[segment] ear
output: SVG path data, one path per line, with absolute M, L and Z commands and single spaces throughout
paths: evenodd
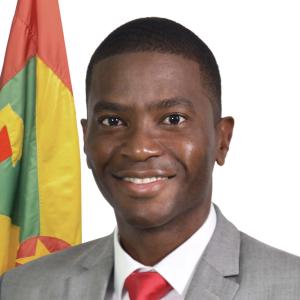
M 87 119 L 81 119 L 81 121 L 80 121 L 82 126 L 84 141 L 85 139 L 87 128 Z
M 231 117 L 224 117 L 218 122 L 216 130 L 217 130 L 217 139 L 216 158 L 216 162 L 221 166 L 225 163 L 225 159 L 228 151 L 233 131 L 234 123 L 234 119 Z
M 87 156 L 86 145 L 86 141 L 87 125 L 87 119 L 81 119 L 81 123 L 83 132 L 84 144 L 84 151 Z M 88 155 L 86 158 L 86 159 L 88 167 L 89 168 L 90 168 L 90 164 L 88 159 Z

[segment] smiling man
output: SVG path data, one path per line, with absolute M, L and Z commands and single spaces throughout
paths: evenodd
M 98 187 L 115 212 L 117 227 L 114 234 L 41 259 L 7 273 L 2 280 L 1 300 L 46 299 L 164 300 L 268 299 L 295 300 L 300 298 L 300 262 L 299 258 L 267 246 L 238 231 L 211 202 L 212 190 L 212 174 L 215 162 L 223 166 L 230 143 L 234 122 L 232 117 L 221 117 L 221 85 L 218 67 L 212 52 L 196 35 L 181 25 L 170 20 L 157 18 L 145 18 L 132 21 L 118 28 L 103 41 L 92 56 L 87 73 L 86 83 L 87 105 L 87 120 L 82 120 L 84 136 L 84 145 L 88 166 L 92 171 Z

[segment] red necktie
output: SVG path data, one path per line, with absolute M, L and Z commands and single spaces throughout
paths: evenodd
M 168 282 L 157 272 L 139 272 L 135 271 L 128 276 L 125 281 L 124 285 L 127 290 L 129 294 L 130 300 L 159 300 L 169 292 L 172 288 Z

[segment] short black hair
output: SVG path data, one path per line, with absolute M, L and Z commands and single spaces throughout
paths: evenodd
M 195 34 L 190 30 L 178 23 L 168 19 L 155 17 L 147 17 L 133 20 L 120 26 L 108 35 L 98 47 L 93 54 L 89 63 L 86 76 L 86 99 L 88 99 L 92 76 L 94 66 L 100 61 L 108 57 L 118 54 L 149 51 L 164 53 L 176 54 L 189 59 L 196 61 L 199 65 L 201 73 L 210 92 L 211 100 L 214 112 L 215 120 L 219 120 L 221 116 L 221 80 L 218 66 L 215 57 L 207 45 Z

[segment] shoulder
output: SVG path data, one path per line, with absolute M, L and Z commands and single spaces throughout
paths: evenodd
M 221 254 L 220 250 L 226 253 L 226 257 L 235 257 L 234 263 L 239 266 L 237 272 L 246 276 L 245 274 L 249 274 L 249 276 L 259 276 L 263 274 L 265 278 L 269 275 L 272 279 L 277 276 L 280 277 L 287 275 L 295 279 L 300 279 L 300 257 L 288 253 L 270 246 L 240 231 L 224 217 L 217 206 L 215 206 L 217 214 L 217 224 L 212 241 L 214 241 L 214 258 Z M 226 263 L 222 260 L 222 266 Z
M 216 207 L 217 217 L 217 225 L 206 254 L 204 258 L 222 274 L 235 280 L 239 283 L 238 299 L 282 299 L 289 300 L 300 299 L 300 258 L 296 256 L 270 246 L 259 241 L 240 231 L 223 216 L 218 207 Z
M 59 252 L 54 253 L 13 269 L 5 274 L 2 279 L 2 287 L 11 285 L 12 286 L 18 283 L 22 283 L 22 285 L 27 286 L 35 285 L 41 281 L 45 282 L 46 280 L 61 279 L 74 275 L 82 270 L 84 263 L 88 263 L 90 256 L 96 256 L 100 259 L 104 255 L 112 255 L 110 250 L 106 248 L 112 246 L 112 235 L 106 237 L 78 245 Z
M 260 266 L 261 268 L 265 267 L 269 267 L 271 269 L 280 270 L 285 269 L 294 270 L 300 274 L 300 257 L 291 254 L 281 250 L 275 248 L 257 240 L 242 232 L 240 233 L 241 241 L 241 264 L 250 267 L 250 265 L 257 267 Z
M 262 282 L 266 289 L 268 287 L 272 287 L 272 291 L 275 288 L 282 291 L 291 290 L 297 291 L 297 293 L 300 293 L 300 258 L 296 256 L 272 247 L 261 242 L 241 232 L 240 237 L 241 237 L 240 252 L 240 273 L 241 279 L 244 284 L 251 283 L 252 287 L 254 282 L 257 282 L 258 287 Z

